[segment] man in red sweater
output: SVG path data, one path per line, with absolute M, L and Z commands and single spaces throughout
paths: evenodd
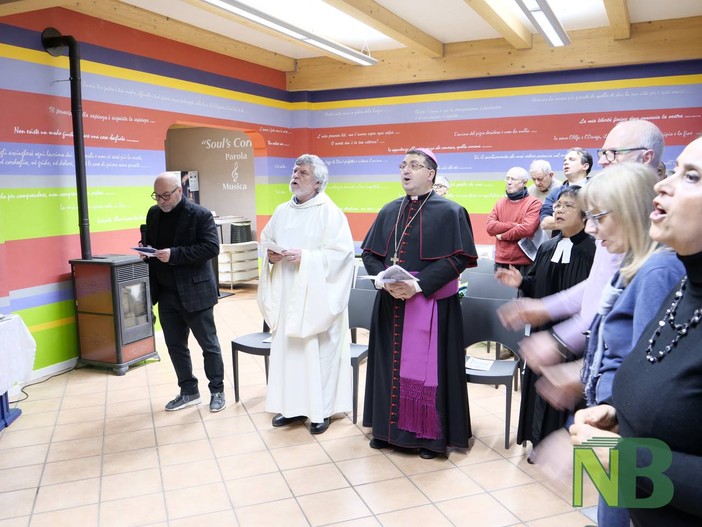
M 486 228 L 488 234 L 496 238 L 496 246 L 495 257 L 496 267 L 508 268 L 513 265 L 524 275 L 532 262 L 519 245 L 520 240 L 533 236 L 539 226 L 539 215 L 541 207 L 541 201 L 537 198 L 529 195 L 526 185 L 529 175 L 526 169 L 519 167 L 513 167 L 506 173 L 506 197 L 498 200 L 488 218 Z

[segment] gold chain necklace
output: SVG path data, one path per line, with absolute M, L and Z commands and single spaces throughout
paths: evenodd
M 398 243 L 397 233 L 405 199 L 407 198 L 403 196 L 403 200 L 399 209 L 394 231 L 394 253 L 391 261 L 395 266 L 399 260 L 397 256 L 398 250 L 404 236 L 408 228 L 412 222 L 418 215 L 424 205 L 429 199 L 433 193 L 433 189 L 425 200 L 421 204 L 418 209 L 416 213 L 410 217 L 401 234 Z

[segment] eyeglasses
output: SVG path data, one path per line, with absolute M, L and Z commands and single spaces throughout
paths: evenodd
M 399 165 L 400 170 L 404 170 L 408 167 L 409 167 L 411 171 L 416 171 L 420 169 L 421 168 L 429 168 L 415 161 L 413 161 L 409 163 L 403 162 Z
M 175 191 L 179 189 L 180 187 L 176 186 L 172 191 L 162 194 L 158 194 L 154 191 L 151 195 L 151 198 L 156 201 L 160 200 L 164 201 L 168 201 L 175 192 Z
M 505 181 L 510 182 L 524 182 L 525 180 L 518 178 L 507 176 L 505 179 Z
M 603 211 L 599 213 L 594 214 L 589 211 L 585 211 L 585 217 L 586 221 L 592 221 L 595 227 L 599 227 L 601 218 L 609 214 L 610 214 L 611 211 Z
M 433 187 L 433 189 L 446 189 L 447 187 L 445 185 L 439 184 L 434 184 Z
M 597 151 L 598 159 L 604 156 L 607 161 L 614 161 L 619 154 L 633 151 L 642 150 L 650 150 L 646 147 L 636 147 L 634 148 L 612 149 L 598 149 Z
M 573 210 L 577 208 L 575 204 L 573 203 L 567 202 L 561 203 L 563 202 L 556 202 L 552 207 L 554 211 L 563 209 L 566 210 Z

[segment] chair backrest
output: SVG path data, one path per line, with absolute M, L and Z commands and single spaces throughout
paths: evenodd
M 461 276 L 461 283 L 467 283 L 467 296 L 496 299 L 513 299 L 517 297 L 518 289 L 504 285 L 497 280 L 492 269 L 489 273 L 475 270 L 475 268 L 465 270 Z
M 477 266 L 472 268 L 466 269 L 467 272 L 478 272 L 490 274 L 494 274 L 494 270 L 495 260 L 488 258 L 481 258 L 476 259 Z
M 377 291 L 373 290 L 352 288 L 349 300 L 348 308 L 349 322 L 349 328 L 361 328 L 369 330 L 370 328 L 374 304 Z
M 464 343 L 464 348 L 477 343 L 487 341 L 497 342 L 517 353 L 519 348 L 518 342 L 524 337 L 524 331 L 515 331 L 507 329 L 501 324 L 497 314 L 497 308 L 511 300 L 505 299 L 496 299 L 465 296 L 461 301 Z
M 360 278 L 368 274 L 362 262 L 359 259 L 355 264 L 353 283 L 352 288 L 359 289 L 377 291 L 373 280 L 366 278 Z

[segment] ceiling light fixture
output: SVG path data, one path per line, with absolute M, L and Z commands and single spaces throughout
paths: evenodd
M 301 28 L 288 23 L 236 0 L 202 0 L 212 5 L 278 32 L 343 58 L 359 65 L 368 66 L 376 64 L 378 60 L 366 54 L 344 45 L 313 34 Z
M 524 13 L 537 30 L 552 47 L 564 46 L 570 44 L 570 40 L 565 30 L 549 5 L 547 0 L 515 0 Z

